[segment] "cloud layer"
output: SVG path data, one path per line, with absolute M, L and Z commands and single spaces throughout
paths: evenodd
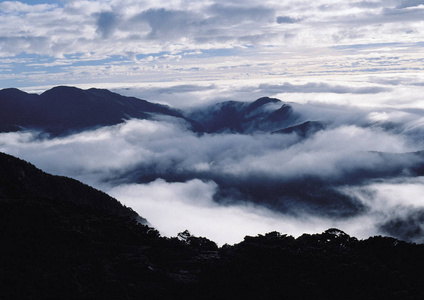
M 294 0 L 281 3 L 273 1 L 213 1 L 196 3 L 192 1 L 143 1 L 123 0 L 93 1 L 76 0 L 46 4 L 27 4 L 16 1 L 5 1 L 0 4 L 0 64 L 2 68 L 0 79 L 4 86 L 23 86 L 64 83 L 73 84 L 108 82 L 172 81 L 183 78 L 189 80 L 259 78 L 287 75 L 340 74 L 387 72 L 416 72 L 421 70 L 423 32 L 420 28 L 424 6 L 418 1 L 328 1 L 322 0 L 309 3 Z
M 186 125 L 172 118 L 153 120 L 130 120 L 125 123 L 65 137 L 50 139 L 33 132 L 0 134 L 0 150 L 27 160 L 46 171 L 75 178 L 104 190 L 135 209 L 166 235 L 173 235 L 188 228 L 192 233 L 209 237 L 220 243 L 238 242 L 244 235 L 276 230 L 295 235 L 305 232 L 317 232 L 333 226 L 362 237 L 375 234 L 387 234 L 415 241 L 422 241 L 420 220 L 423 207 L 419 195 L 424 158 L 422 153 L 413 153 L 424 148 L 424 143 L 416 136 L 422 136 L 422 110 L 349 109 L 333 105 L 298 105 L 294 107 L 307 119 L 328 121 L 327 129 L 305 139 L 294 134 L 196 134 L 187 130 Z

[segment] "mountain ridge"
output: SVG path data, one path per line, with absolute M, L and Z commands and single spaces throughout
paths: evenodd
M 213 104 L 205 108 L 200 108 L 190 112 L 187 116 L 203 125 L 206 133 L 218 133 L 227 132 L 240 133 L 269 132 L 274 130 L 281 129 L 294 124 L 300 116 L 292 110 L 294 109 L 289 105 L 276 98 L 263 97 L 251 102 L 229 101 Z
M 65 201 L 70 202 L 76 205 L 102 210 L 109 213 L 124 217 L 129 217 L 142 223 L 148 224 L 147 220 L 141 217 L 133 210 L 124 206 L 117 200 L 104 193 L 78 181 L 67 177 L 51 175 L 44 172 L 28 162 L 0 152 L 0 199 L 20 199 L 22 200 L 34 198 L 44 198 L 50 201 Z
M 193 130 L 198 130 L 198 124 L 184 117 L 181 112 L 164 105 L 152 103 L 138 98 L 123 96 L 104 89 L 93 89 L 83 90 L 75 87 L 59 86 L 46 91 L 39 95 L 26 93 L 16 89 L 6 89 L 0 90 L 0 104 L 2 108 L 0 115 L 0 130 L 7 131 L 20 131 L 17 129 L 30 129 L 41 130 L 54 135 L 64 135 L 103 126 L 115 125 L 132 118 L 143 119 L 151 119 L 154 114 L 165 115 L 182 119 L 192 126 Z
M 186 112 L 163 105 L 134 97 L 123 96 L 105 89 L 92 88 L 85 90 L 68 86 L 58 86 L 45 91 L 39 95 L 27 93 L 15 88 L 11 88 L 0 90 L 0 105 L 2 109 L 0 113 L 0 132 L 9 132 L 25 130 L 40 130 L 55 136 L 66 135 L 105 126 L 115 125 L 132 118 L 141 119 L 151 119 L 156 115 L 168 116 L 184 120 L 192 131 L 196 133 L 210 133 L 233 132 L 238 133 L 271 132 L 295 125 L 299 117 L 298 113 L 294 112 L 291 106 L 275 98 L 263 97 L 251 102 L 228 101 L 219 103 L 190 112 Z

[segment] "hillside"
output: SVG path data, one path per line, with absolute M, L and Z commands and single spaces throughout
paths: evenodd
M 26 203 L 32 199 L 43 199 L 49 202 L 56 201 L 80 206 L 103 211 L 110 214 L 139 220 L 143 223 L 148 223 L 131 209 L 124 206 L 115 199 L 102 192 L 70 178 L 50 175 L 38 169 L 34 166 L 24 161 L 0 152 L 0 199 L 11 201 L 22 201 Z
M 112 199 L 96 191 L 92 191 L 93 198 L 79 201 L 80 193 L 69 194 L 63 187 L 69 183 L 67 179 L 46 174 L 21 160 L 2 154 L 0 162 L 1 173 L 0 186 L 0 236 L 2 243 L 0 250 L 0 299 L 281 299 L 422 299 L 424 295 L 422 284 L 424 277 L 424 246 L 404 242 L 391 238 L 378 236 L 361 241 L 337 229 L 330 229 L 321 234 L 305 234 L 297 238 L 274 232 L 254 237 L 247 236 L 241 243 L 232 246 L 226 245 L 218 249 L 216 244 L 206 238 L 192 236 L 187 230 L 174 238 L 164 238 L 154 229 L 136 222 L 133 217 L 123 216 L 121 212 L 101 208 L 110 206 Z M 78 187 L 88 192 L 88 186 Z M 89 203 L 97 198 L 95 206 Z M 81 184 L 73 181 L 74 188 Z
M 104 126 L 116 125 L 130 119 L 151 119 L 157 116 L 164 116 L 177 118 L 186 122 L 192 131 L 203 133 L 220 133 L 227 132 L 240 133 L 269 132 L 288 133 L 295 132 L 304 137 L 306 131 L 313 132 L 324 128 L 319 122 L 306 123 L 295 130 L 291 126 L 298 126 L 300 115 L 288 104 L 274 98 L 263 97 L 251 102 L 227 101 L 185 112 L 162 105 L 133 97 L 123 96 L 105 89 L 97 89 L 93 88 L 85 90 L 73 87 L 59 86 L 46 91 L 41 94 L 30 94 L 14 88 L 0 90 L 0 132 L 10 132 L 24 130 L 38 130 L 46 132 L 54 136 L 71 134 Z
M 0 154 L 0 237 L 3 243 L 0 252 L 0 299 L 137 299 L 145 297 L 149 299 L 167 299 L 175 289 L 181 286 L 178 279 L 168 278 L 178 264 L 184 264 L 186 259 L 184 245 L 177 239 L 169 241 L 160 237 L 156 230 L 140 223 L 141 219 L 134 211 L 121 205 L 118 201 L 99 191 L 95 190 L 72 179 L 50 175 L 21 160 L 5 154 Z

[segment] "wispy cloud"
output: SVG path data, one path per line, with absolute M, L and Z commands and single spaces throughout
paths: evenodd
M 319 1 L 308 3 L 293 1 L 278 3 L 270 1 L 225 2 L 219 1 L 197 3 L 164 1 L 156 2 L 149 1 L 137 2 L 131 0 L 119 1 L 87 1 L 78 0 L 57 4 L 26 4 L 15 1 L 2 2 L 0 18 L 0 56 L 11 59 L 20 54 L 35 55 L 39 58 L 47 56 L 55 60 L 72 55 L 114 58 L 112 63 L 119 65 L 128 58 L 132 61 L 126 71 L 127 76 L 109 74 L 103 82 L 114 82 L 118 80 L 146 80 L 142 72 L 131 72 L 131 68 L 142 67 L 146 72 L 155 68 L 163 68 L 161 82 L 189 75 L 197 80 L 221 78 L 215 66 L 237 67 L 229 76 L 233 79 L 265 76 L 272 76 L 296 73 L 305 75 L 313 73 L 320 74 L 329 71 L 354 72 L 360 71 L 372 73 L 372 68 L 359 68 L 354 64 L 361 63 L 361 58 L 356 56 L 362 49 L 351 47 L 351 53 L 333 47 L 340 44 L 344 46 L 391 43 L 390 49 L 397 66 L 385 65 L 387 71 L 411 70 L 422 57 L 421 47 L 412 46 L 423 40 L 420 24 L 423 7 L 421 1 L 364 1 L 355 3 Z M 197 56 L 196 60 L 180 54 L 189 51 L 207 51 L 211 49 L 233 49 L 228 60 L 217 60 L 210 56 Z M 178 60 L 167 63 L 150 60 L 140 60 L 140 56 L 156 56 L 161 53 L 181 56 Z M 78 73 L 81 83 L 93 80 L 97 75 L 86 70 Z M 329 68 L 335 54 L 339 61 L 352 61 L 349 66 L 339 64 L 333 71 Z M 54 69 L 46 66 L 42 69 L 48 73 L 57 73 L 55 77 L 70 70 Z M 20 72 L 27 82 L 36 82 L 41 79 L 34 79 L 13 68 L 14 73 Z M 252 61 L 259 63 L 267 62 L 273 65 L 267 68 L 256 66 Z M 26 65 L 25 72 L 37 72 L 34 66 Z M 323 64 L 313 66 L 304 62 L 318 60 Z M 373 48 L 379 55 L 389 50 Z M 74 60 L 73 67 L 80 68 L 80 60 Z M 84 65 L 98 65 L 85 59 Z M 79 83 L 68 76 L 68 83 Z M 194 68 L 202 68 L 202 77 Z M 406 57 L 413 60 L 406 64 Z M 250 62 L 251 66 L 246 67 L 246 61 Z

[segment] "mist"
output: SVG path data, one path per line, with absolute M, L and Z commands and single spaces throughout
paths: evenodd
M 53 138 L 41 132 L 0 133 L 0 151 L 25 159 L 48 173 L 72 177 L 106 192 L 134 209 L 164 235 L 173 236 L 186 229 L 195 235 L 208 237 L 220 244 L 238 242 L 246 235 L 254 235 L 275 230 L 296 236 L 306 232 L 312 233 L 335 227 L 362 238 L 378 234 L 385 234 L 416 242 L 423 242 L 421 222 L 423 218 L 422 179 L 424 157 L 420 151 L 424 149 L 421 136 L 424 113 L 417 109 L 356 107 L 327 103 L 315 102 L 311 103 L 291 103 L 304 120 L 319 120 L 327 123 L 328 127 L 305 139 L 296 134 L 271 134 L 262 131 L 249 134 L 223 133 L 217 134 L 200 134 L 192 132 L 183 120 L 170 117 L 157 117 L 150 120 L 128 120 L 120 124 Z M 310 86 L 315 89 L 321 86 Z

